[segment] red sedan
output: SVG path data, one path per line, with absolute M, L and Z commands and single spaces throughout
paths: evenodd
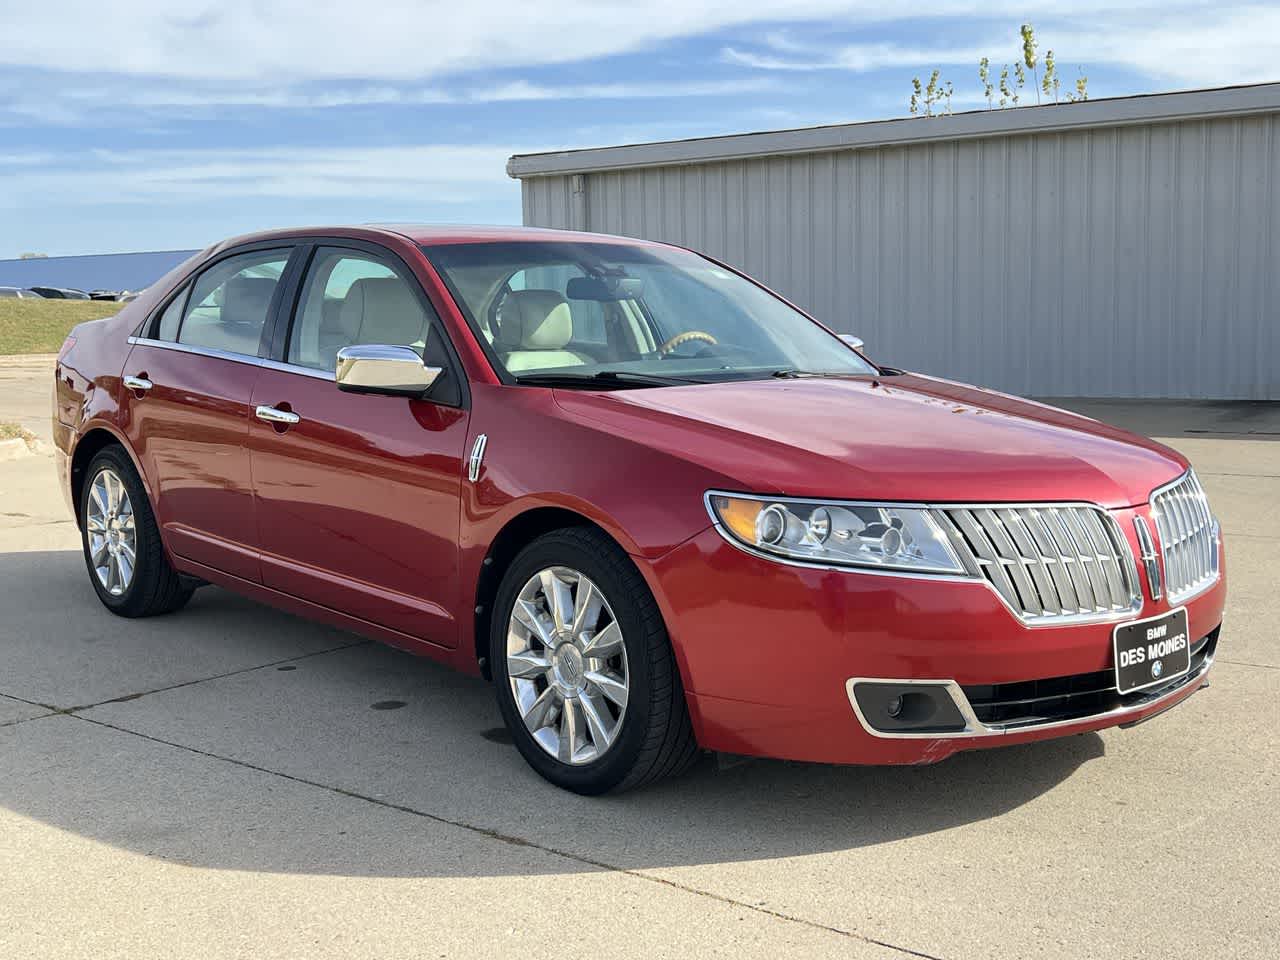
M 1139 723 L 1196 691 L 1214 659 L 1226 591 L 1219 527 L 1185 458 L 1164 446 L 1066 411 L 873 363 L 822 325 L 732 268 L 681 248 L 602 236 L 522 229 L 395 226 L 274 231 L 220 243 L 180 266 L 116 316 L 76 327 L 58 356 L 54 423 L 61 480 L 81 530 L 90 581 L 106 608 L 126 618 L 173 612 L 209 582 L 488 677 L 521 754 L 546 779 L 582 794 L 634 787 L 686 768 L 700 749 L 837 763 L 931 763 L 958 751 Z

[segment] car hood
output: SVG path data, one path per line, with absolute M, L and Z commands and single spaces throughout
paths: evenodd
M 556 391 L 557 401 L 566 413 L 707 468 L 738 490 L 794 496 L 929 502 L 1005 502 L 1090 501 L 1112 508 L 1145 503 L 1152 489 L 1177 477 L 1188 465 L 1182 456 L 1159 443 L 1063 410 L 966 385 L 906 373 L 882 377 L 778 379 L 606 392 Z

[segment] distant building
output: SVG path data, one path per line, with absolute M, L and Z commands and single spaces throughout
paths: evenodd
M 540 154 L 512 157 L 507 171 L 522 182 L 524 224 L 626 235 L 690 246 L 752 273 L 839 331 L 864 337 L 871 356 L 887 364 L 1036 396 L 1280 400 L 1280 83 L 1250 86 Z
M 198 251 L 192 250 L 178 250 L 57 257 L 32 257 L 0 261 L 0 285 L 27 288 L 33 286 L 69 287 L 86 291 L 97 289 L 137 291 L 146 287 Z

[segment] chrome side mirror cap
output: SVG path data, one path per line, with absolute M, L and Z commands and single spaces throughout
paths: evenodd
M 851 334 L 838 334 L 840 339 L 855 350 L 860 352 L 864 350 L 864 341 L 860 338 Z
M 443 368 L 426 366 L 418 353 L 408 346 L 376 345 L 355 345 L 342 348 L 337 353 L 335 379 L 339 390 L 348 392 L 400 396 L 421 397 L 431 388 L 443 372 Z

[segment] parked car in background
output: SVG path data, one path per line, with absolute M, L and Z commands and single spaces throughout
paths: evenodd
M 90 299 L 89 294 L 79 289 L 44 286 L 35 286 L 30 289 L 47 299 L 65 299 L 86 300 Z
M 550 782 L 587 795 L 640 785 L 684 769 L 700 749 L 834 763 L 932 764 L 958 751 L 1038 740 L 1147 721 L 1199 690 L 1216 652 L 1226 592 L 1220 529 L 1188 460 L 1164 445 L 1059 409 L 874 363 L 815 320 L 733 268 L 679 247 L 597 235 L 511 228 L 339 227 L 262 233 L 221 243 L 176 269 L 116 316 L 76 326 L 56 362 L 54 428 L 60 481 L 81 531 L 88 578 L 104 606 L 124 618 L 172 612 L 207 581 L 489 677 L 517 748 Z
M 41 299 L 40 295 L 31 290 L 9 286 L 0 286 L 0 298 L 22 298 Z
M 110 301 L 114 301 L 118 300 L 120 295 L 119 291 L 100 289 L 96 289 L 89 292 L 89 297 L 91 300 Z

